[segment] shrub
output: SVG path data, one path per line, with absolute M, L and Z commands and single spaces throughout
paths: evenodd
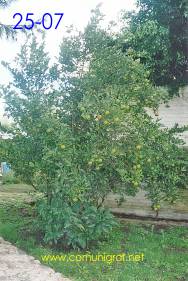
M 113 228 L 116 224 L 114 220 L 113 215 L 107 210 L 102 207 L 98 208 L 88 203 L 83 204 L 82 202 L 78 202 L 71 205 L 67 203 L 64 199 L 59 196 L 57 197 L 53 197 L 50 207 L 46 200 L 41 201 L 38 206 L 38 210 L 40 215 L 39 225 L 39 229 L 45 233 L 44 237 L 44 241 L 48 243 L 52 243 L 57 244 L 62 248 L 84 249 L 88 249 L 95 245 L 100 241 L 107 239 Z
M 5 184 L 16 184 L 20 183 L 20 179 L 17 177 L 15 175 L 13 171 L 9 171 L 8 173 L 4 174 L 3 173 L 2 179 L 2 183 Z

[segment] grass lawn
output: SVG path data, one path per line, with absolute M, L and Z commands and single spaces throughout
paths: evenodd
M 51 261 L 46 263 L 57 271 L 62 272 L 65 276 L 69 277 L 73 280 L 88 281 L 177 281 L 188 281 L 188 228 L 184 227 L 161 227 L 156 225 L 146 224 L 143 225 L 123 222 L 120 228 L 115 229 L 108 242 L 104 242 L 99 245 L 97 249 L 93 249 L 90 251 L 92 255 L 105 253 L 110 255 L 123 253 L 132 254 L 144 254 L 144 260 L 139 262 L 128 261 L 122 262 L 115 262 L 111 264 L 104 262 L 65 262 Z M 3 191 L 0 191 L 0 236 L 7 240 L 12 242 L 22 249 L 41 260 L 41 255 L 53 255 L 70 254 L 44 246 L 34 231 L 33 208 L 23 203 L 23 198 L 27 198 L 26 188 L 23 188 L 22 196 L 20 198 L 20 190 L 22 187 L 18 186 L 18 193 L 16 193 L 17 186 L 3 187 Z M 72 251 L 71 254 L 79 254 L 76 252 Z M 3 193 L 6 195 L 4 198 Z

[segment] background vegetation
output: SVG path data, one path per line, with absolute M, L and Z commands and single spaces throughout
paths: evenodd
M 136 58 L 137 56 L 150 72 L 150 79 L 155 85 L 162 86 L 167 86 L 172 94 L 177 94 L 179 87 L 187 85 L 188 81 L 188 6 L 186 0 L 164 0 L 137 0 L 138 12 L 128 13 L 124 13 L 124 19 L 129 21 L 129 28 L 123 29 L 123 34 L 125 43 L 124 48 L 125 52 L 129 48 L 131 48 Z

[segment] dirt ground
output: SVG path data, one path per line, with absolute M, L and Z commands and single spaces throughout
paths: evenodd
M 0 237 L 0 281 L 71 281 L 61 275 L 62 274 L 57 273 L 52 269 L 42 265 L 40 262 L 33 257 L 28 255 L 14 246 L 4 240 Z

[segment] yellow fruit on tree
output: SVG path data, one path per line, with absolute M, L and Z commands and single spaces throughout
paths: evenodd
M 111 154 L 115 154 L 117 151 L 114 147 L 111 152 L 113 153 Z
M 122 109 L 126 109 L 126 105 L 122 104 L 120 108 Z
M 84 117 L 85 120 L 90 120 L 91 118 L 89 114 L 86 114 Z
M 161 207 L 160 204 L 155 204 L 154 206 L 153 204 L 153 209 L 154 211 L 158 211 L 160 208 Z
M 111 123 L 109 121 L 105 120 L 104 123 L 105 125 L 109 125 Z
M 97 115 L 96 118 L 97 122 L 98 121 L 102 119 L 102 115 Z
M 143 147 L 141 145 L 137 145 L 136 148 L 138 150 L 139 150 Z
M 119 117 L 118 117 L 114 118 L 115 123 L 116 122 L 119 122 L 120 121 Z
M 110 111 L 106 111 L 105 114 L 105 115 L 109 115 L 110 113 Z

